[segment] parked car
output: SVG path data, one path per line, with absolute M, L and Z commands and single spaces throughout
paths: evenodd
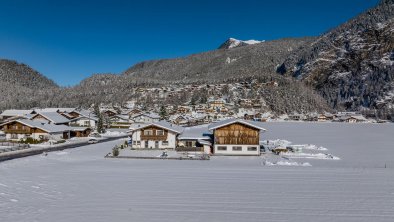
M 103 137 L 98 133 L 94 132 L 90 134 L 89 137 L 93 137 L 98 138 Z
M 96 139 L 89 139 L 88 142 L 90 144 L 94 144 L 98 143 L 98 140 Z

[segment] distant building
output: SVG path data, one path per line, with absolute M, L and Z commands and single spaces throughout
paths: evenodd
M 160 116 L 158 114 L 154 113 L 146 112 L 147 113 L 142 113 L 136 114 L 130 117 L 131 122 L 136 123 L 151 123 L 160 121 Z

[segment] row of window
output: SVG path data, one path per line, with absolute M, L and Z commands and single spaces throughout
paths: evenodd
M 232 149 L 230 150 L 235 151 L 242 151 L 242 147 L 240 146 L 233 146 L 231 147 Z M 217 149 L 219 151 L 227 151 L 227 148 L 229 147 L 225 146 L 218 146 Z M 257 147 L 247 147 L 247 151 L 257 151 Z
M 168 146 L 169 142 L 167 141 L 163 141 L 160 143 L 164 146 Z M 133 145 L 141 145 L 141 141 L 133 141 Z M 145 141 L 146 146 L 148 143 L 148 141 Z M 158 141 L 155 141 L 155 143 L 158 143 Z
M 152 136 L 154 135 L 154 131 L 152 130 L 144 130 L 143 133 L 145 136 Z M 164 130 L 156 130 L 155 133 L 156 131 L 156 136 L 163 136 L 164 134 Z

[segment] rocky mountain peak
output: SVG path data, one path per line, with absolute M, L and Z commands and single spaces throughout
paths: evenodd
M 227 40 L 222 44 L 220 46 L 218 49 L 230 49 L 234 48 L 239 47 L 250 45 L 256 44 L 264 42 L 264 39 L 263 41 L 253 40 L 249 40 L 243 41 L 245 40 L 239 40 L 234 38 L 230 38 Z

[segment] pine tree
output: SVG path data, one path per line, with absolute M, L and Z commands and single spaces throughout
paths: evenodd
M 160 114 L 160 119 L 163 120 L 165 120 L 167 117 L 167 112 L 165 107 L 163 106 L 161 106 L 159 116 Z
M 98 117 L 100 116 L 100 111 L 98 103 L 96 102 L 94 105 L 94 109 L 93 113 Z
M 103 117 L 101 113 L 100 112 L 98 116 L 97 131 L 99 133 L 104 133 L 105 131 L 103 124 Z

